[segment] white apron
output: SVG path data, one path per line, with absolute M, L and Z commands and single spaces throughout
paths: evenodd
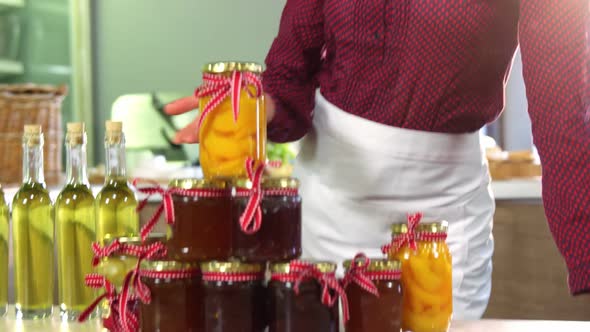
M 479 133 L 467 134 L 441 134 L 402 129 L 376 123 L 345 112 L 330 103 L 318 93 L 312 130 L 303 141 L 295 167 L 295 176 L 300 179 L 303 202 L 303 254 L 304 258 L 325 259 L 340 262 L 362 251 L 370 257 L 382 257 L 380 246 L 391 241 L 390 225 L 395 222 L 405 222 L 407 213 L 422 212 L 426 220 L 447 220 L 449 224 L 448 242 L 453 258 L 453 295 L 455 319 L 479 319 L 486 309 L 491 289 L 492 255 L 493 251 L 492 222 L 495 204 L 490 187 L 490 178 L 481 145 Z

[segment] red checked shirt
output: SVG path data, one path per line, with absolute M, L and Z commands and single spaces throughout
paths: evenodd
M 267 69 L 263 77 L 264 89 L 277 101 L 277 114 L 269 126 L 269 137 L 275 141 L 291 141 L 304 137 L 311 125 L 315 90 L 319 87 L 326 99 L 345 111 L 382 124 L 425 131 L 460 133 L 476 131 L 499 116 L 504 104 L 504 88 L 515 49 L 520 41 L 530 115 L 532 119 L 534 140 L 541 157 L 543 168 L 543 201 L 551 230 L 569 269 L 569 282 L 572 293 L 590 292 L 590 39 L 590 3 L 586 0 L 288 0 L 282 16 L 279 33 L 266 59 Z

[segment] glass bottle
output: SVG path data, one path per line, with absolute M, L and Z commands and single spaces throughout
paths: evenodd
M 26 125 L 23 139 L 23 183 L 14 198 L 12 206 L 13 230 L 14 273 L 15 289 L 15 305 L 17 318 L 30 319 L 38 319 L 51 316 L 52 312 L 54 285 L 54 230 L 52 204 L 44 179 L 43 158 L 43 136 L 40 125 Z
M 9 268 L 8 264 L 9 250 L 8 246 L 9 232 L 9 219 L 8 208 L 6 204 L 4 194 L 0 185 L 0 317 L 6 313 L 8 300 L 8 274 Z
M 125 139 L 122 130 L 122 122 L 117 122 L 107 121 L 106 126 L 105 148 L 106 152 L 106 172 L 105 185 L 97 196 L 96 201 L 97 216 L 96 225 L 96 238 L 99 243 L 104 244 L 104 240 L 120 237 L 136 236 L 139 232 L 139 217 L 136 211 L 137 203 L 134 192 L 130 189 L 126 175 L 125 156 Z
M 95 239 L 95 221 L 94 198 L 90 188 L 87 176 L 86 155 L 86 135 L 83 123 L 69 123 L 67 127 L 66 144 L 66 154 L 67 182 L 57 199 L 55 204 L 56 218 L 56 231 L 59 291 L 58 296 L 58 302 L 62 319 L 69 320 L 74 320 L 93 300 L 94 295 L 92 289 L 85 286 L 84 277 L 88 274 L 93 272 L 92 265 L 93 254 L 91 246 Z

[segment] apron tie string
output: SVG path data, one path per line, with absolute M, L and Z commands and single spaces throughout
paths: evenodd
M 227 98 L 230 97 L 232 106 L 234 121 L 238 120 L 241 94 L 241 90 L 245 89 L 252 98 L 259 98 L 262 94 L 262 82 L 258 75 L 248 72 L 233 71 L 230 77 L 218 74 L 205 73 L 203 76 L 203 84 L 195 90 L 195 96 L 198 100 L 203 97 L 212 97 L 204 107 L 198 119 L 198 128 L 201 128 L 203 122 L 207 116 Z M 248 90 L 248 85 L 254 86 L 254 91 Z

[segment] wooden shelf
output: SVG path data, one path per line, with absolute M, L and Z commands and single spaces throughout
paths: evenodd
M 24 0 L 0 0 L 0 9 L 11 8 L 20 8 L 24 7 Z
M 17 61 L 2 59 L 0 59 L 0 75 L 19 75 L 24 73 L 24 67 L 22 63 Z

